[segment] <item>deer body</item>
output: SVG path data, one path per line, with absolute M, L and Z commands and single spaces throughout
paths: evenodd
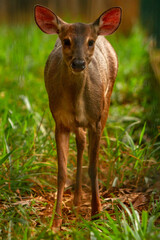
M 77 169 L 75 193 L 74 200 L 74 204 L 78 206 L 81 200 L 82 166 L 83 151 L 85 147 L 86 137 L 85 129 L 88 128 L 89 138 L 89 175 L 91 180 L 92 196 L 92 216 L 100 212 L 101 206 L 99 196 L 97 167 L 98 165 L 98 156 L 100 140 L 107 119 L 109 108 L 111 95 L 118 68 L 118 62 L 116 54 L 109 42 L 101 35 L 106 35 L 110 34 L 116 30 L 120 24 L 121 12 L 121 8 L 114 8 L 107 11 L 103 14 L 92 24 L 86 24 L 78 23 L 70 24 L 66 23 L 58 17 L 50 10 L 38 5 L 35 8 L 35 18 L 36 22 L 42 31 L 49 34 L 53 34 L 57 33 L 59 37 L 56 42 L 55 46 L 48 59 L 46 64 L 44 78 L 45 76 L 45 85 L 48 93 L 50 109 L 56 124 L 55 133 L 57 149 L 58 163 L 58 189 L 56 210 L 56 214 L 54 222 L 54 227 L 60 227 L 62 220 L 62 213 L 61 213 L 63 193 L 67 175 L 67 162 L 69 143 L 69 136 L 70 132 L 74 132 L 76 136 L 77 152 Z
M 59 39 L 57 41 L 54 49 L 50 55 L 47 62 L 45 70 L 45 82 L 47 91 L 49 96 L 50 108 L 52 113 L 55 120 L 60 123 L 68 129 L 75 132 L 77 127 L 89 128 L 90 127 L 95 128 L 97 122 L 101 119 L 101 120 L 105 119 L 108 112 L 110 102 L 109 101 L 113 86 L 117 72 L 118 67 L 118 63 L 117 58 L 115 52 L 108 41 L 102 36 L 97 39 L 95 47 L 94 54 L 90 63 L 87 69 L 85 69 L 81 74 L 76 74 L 70 71 L 70 70 L 64 61 L 62 51 L 62 45 Z M 102 122 L 103 128 L 105 123 Z

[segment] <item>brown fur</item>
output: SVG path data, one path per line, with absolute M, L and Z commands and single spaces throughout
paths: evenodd
M 54 221 L 54 227 L 59 227 L 62 222 L 62 214 L 61 212 L 63 193 L 67 175 L 67 162 L 69 143 L 69 136 L 70 132 L 76 133 L 77 155 L 77 167 L 76 184 L 74 202 L 75 205 L 79 205 L 81 199 L 82 167 L 82 159 L 86 141 L 86 133 L 85 129 L 88 128 L 89 136 L 89 175 L 91 180 L 92 194 L 92 216 L 100 212 L 101 206 L 99 196 L 97 167 L 98 165 L 98 156 L 100 140 L 107 119 L 109 108 L 111 95 L 118 68 L 118 62 L 116 54 L 109 42 L 102 36 L 98 36 L 98 25 L 101 20 L 96 20 L 95 24 L 81 24 L 83 23 L 68 24 L 64 22 L 59 18 L 54 15 L 52 22 L 54 22 L 54 30 L 56 25 L 56 20 L 58 22 L 56 31 L 59 33 L 59 37 L 52 52 L 49 57 L 45 69 L 45 83 L 49 99 L 49 106 L 56 124 L 55 134 L 56 138 L 58 161 L 58 190 L 56 210 L 56 215 Z M 83 60 L 86 68 L 75 71 L 72 66 L 74 59 Z M 51 28 L 45 28 L 45 31 L 51 33 Z M 93 45 L 89 46 L 89 41 L 95 42 Z M 42 13 L 49 10 L 43 9 Z M 53 15 L 49 12 L 50 19 Z M 43 24 L 44 27 L 48 19 Z M 67 44 L 64 43 L 67 38 Z M 116 7 L 113 11 L 117 11 Z M 117 25 L 113 27 L 117 29 Z

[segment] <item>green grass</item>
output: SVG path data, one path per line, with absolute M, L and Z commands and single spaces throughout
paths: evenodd
M 132 205 L 119 203 L 112 194 L 114 205 L 112 211 L 103 211 L 101 220 L 91 222 L 82 211 L 84 217 L 78 216 L 78 223 L 71 210 L 72 201 L 69 202 L 69 208 L 65 207 L 63 230 L 56 234 L 52 233 L 49 227 L 51 225 L 55 200 L 57 165 L 54 132 L 54 122 L 48 108 L 48 101 L 43 79 L 43 71 L 46 59 L 54 45 L 56 37 L 43 34 L 34 26 L 1 26 L 0 51 L 0 171 L 0 239 L 92 239 L 160 239 L 160 226 L 159 222 L 160 200 L 157 196 L 159 192 L 158 187 L 154 187 L 160 172 L 160 133 L 158 129 L 160 122 L 159 100 L 153 87 L 154 77 L 148 68 L 149 64 L 148 47 L 142 30 L 137 26 L 128 37 L 114 35 L 109 38 L 116 50 L 119 60 L 119 71 L 112 97 L 109 117 L 102 140 L 99 164 L 99 178 L 102 202 L 106 204 L 106 198 L 103 194 L 107 189 L 116 188 L 132 189 L 145 188 L 144 193 L 153 186 L 150 192 L 148 208 L 135 210 Z M 68 164 L 68 177 L 73 185 L 76 168 L 76 149 L 73 135 L 70 140 L 70 154 Z M 89 187 L 89 178 L 87 174 L 88 159 L 87 150 L 84 155 L 84 181 Z M 70 188 L 70 184 L 67 191 L 70 199 Z

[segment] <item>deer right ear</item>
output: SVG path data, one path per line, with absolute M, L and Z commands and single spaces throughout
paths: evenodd
M 120 7 L 116 7 L 109 9 L 110 10 L 104 12 L 93 24 L 95 26 L 98 35 L 109 35 L 116 31 L 120 24 L 121 20 L 122 11 Z
M 36 5 L 34 11 L 35 21 L 39 28 L 44 32 L 48 34 L 58 34 L 59 32 L 59 28 L 61 23 L 64 23 L 61 19 L 56 16 L 51 10 L 45 7 L 38 5 Z

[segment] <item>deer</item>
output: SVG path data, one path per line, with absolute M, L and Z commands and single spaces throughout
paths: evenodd
M 45 66 L 44 75 L 45 85 L 48 95 L 50 111 L 55 122 L 55 136 L 58 162 L 57 191 L 57 197 L 53 227 L 57 228 L 61 228 L 62 222 L 62 202 L 65 185 L 67 177 L 67 161 L 69 149 L 69 138 L 71 132 L 75 134 L 77 151 L 77 167 L 74 200 L 74 206 L 80 206 L 82 194 L 82 174 L 83 154 L 86 143 L 86 135 L 88 130 L 88 139 L 89 143 L 88 152 L 89 164 L 88 171 L 91 182 L 91 215 L 92 219 L 97 219 L 101 210 L 101 203 L 99 194 L 98 173 L 98 164 L 100 141 L 107 120 L 109 109 L 111 96 L 118 69 L 118 60 L 115 51 L 105 36 L 112 34 L 118 29 L 121 21 L 122 9 L 119 7 L 114 7 L 104 12 L 92 23 L 67 23 L 49 9 L 40 5 L 36 5 L 34 9 L 35 22 L 42 31 L 47 34 L 57 34 L 58 38 L 52 51 L 49 56 Z

